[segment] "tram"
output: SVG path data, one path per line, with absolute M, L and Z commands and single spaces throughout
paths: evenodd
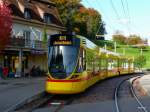
M 48 77 L 46 81 L 46 88 L 45 88 L 47 93 L 56 94 L 74 94 L 81 93 L 94 84 L 99 81 L 107 78 L 135 72 L 134 71 L 133 58 L 128 58 L 123 55 L 109 51 L 99 47 L 84 37 L 78 35 L 62 34 L 54 34 L 56 35 L 51 35 L 49 39 L 48 52 Z

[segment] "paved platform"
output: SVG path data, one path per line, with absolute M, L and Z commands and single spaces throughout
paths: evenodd
M 150 96 L 150 74 L 146 75 L 145 75 L 139 79 L 138 78 L 139 87 L 141 87 L 143 91 L 142 90 L 142 95 L 147 96 L 147 95 Z
M 8 112 L 12 109 L 19 104 L 20 104 L 25 101 L 25 100 L 36 96 L 37 95 L 42 94 L 44 91 L 44 87 L 45 79 L 47 78 L 43 77 L 39 77 L 41 78 L 26 78 L 10 79 L 5 79 L 7 80 L 0 79 L 0 112 Z

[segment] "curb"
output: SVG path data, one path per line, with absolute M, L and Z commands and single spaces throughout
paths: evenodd
M 130 78 L 130 83 L 131 83 L 134 89 L 137 94 L 137 95 L 142 96 L 148 96 L 148 93 L 146 89 L 141 85 L 139 79 L 142 77 L 140 76 L 136 77 L 135 77 L 131 79 Z
M 36 95 L 32 96 L 28 98 L 23 99 L 23 100 L 16 104 L 12 106 L 8 109 L 3 112 L 13 112 L 18 108 L 22 106 L 35 100 L 39 98 L 44 96 L 46 94 L 45 91 L 42 91 L 42 92 Z

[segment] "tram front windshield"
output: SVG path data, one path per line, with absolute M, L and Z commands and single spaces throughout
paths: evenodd
M 78 47 L 76 46 L 64 46 L 60 45 L 62 46 L 50 46 L 49 49 L 49 63 L 48 61 L 49 67 L 49 72 L 50 72 L 52 77 L 56 79 L 64 79 L 66 78 L 75 70 L 77 62 L 79 49 L 79 45 Z

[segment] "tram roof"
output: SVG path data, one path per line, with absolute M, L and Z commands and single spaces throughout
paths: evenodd
M 97 46 L 97 45 L 86 38 L 82 36 L 78 35 L 78 37 L 82 39 L 82 43 L 84 40 L 84 45 L 88 48 L 93 49 L 99 46 Z M 112 55 L 117 56 L 121 56 L 121 54 L 110 51 L 103 48 L 99 48 L 100 52 Z
M 104 53 L 116 56 L 121 56 L 121 54 L 110 51 L 103 48 L 100 48 L 100 50 L 103 54 Z
M 76 36 L 79 37 L 81 40 L 82 38 L 82 44 L 86 46 L 88 48 L 93 49 L 97 47 L 97 45 L 91 41 L 86 38 L 86 37 L 79 35 Z

